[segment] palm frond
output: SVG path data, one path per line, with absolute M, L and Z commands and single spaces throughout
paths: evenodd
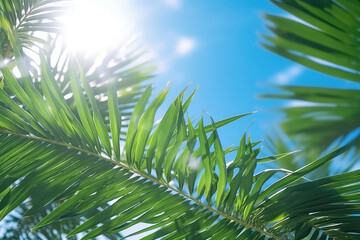
M 360 15 L 360 7 L 356 1 L 339 0 L 321 1 L 315 1 L 305 0 L 301 1 L 281 0 L 270 0 L 276 5 L 291 14 L 294 18 L 266 14 L 265 17 L 271 24 L 267 27 L 275 34 L 272 36 L 265 36 L 266 42 L 262 44 L 268 49 L 278 54 L 315 70 L 340 78 L 356 82 L 360 82 L 359 69 L 359 34 L 358 29 L 360 24 L 358 19 Z
M 359 49 L 359 26 L 360 8 L 356 2 L 343 0 L 337 1 L 305 1 L 271 0 L 274 4 L 287 12 L 291 16 L 277 16 L 266 13 L 265 17 L 269 22 L 268 27 L 273 34 L 265 37 L 264 46 L 271 51 L 303 65 L 326 74 L 350 81 L 359 82 L 359 61 L 358 57 Z M 355 121 L 359 116 L 358 106 L 359 102 L 359 91 L 357 87 L 352 89 L 321 87 L 279 86 L 280 89 L 289 92 L 285 94 L 267 94 L 262 97 L 269 98 L 286 99 L 300 102 L 300 106 L 283 108 L 282 110 L 285 114 L 285 120 L 280 124 L 283 130 L 298 146 L 305 147 L 310 155 L 318 155 L 327 149 L 333 150 L 344 142 L 359 138 L 358 130 L 359 124 Z M 351 165 L 355 165 L 359 151 L 359 140 L 354 140 L 352 151 L 349 157 L 352 161 L 344 171 L 351 169 Z
M 173 102 L 158 125 L 154 128 L 155 113 L 167 96 L 167 88 L 150 103 L 151 88 L 147 89 L 137 102 L 130 119 L 125 143 L 121 143 L 119 136 L 121 129 L 120 119 L 121 113 L 112 98 L 108 99 L 110 130 L 100 116 L 98 103 L 81 68 L 75 63 L 71 64 L 66 74 L 69 80 L 76 107 L 73 111 L 63 96 L 58 83 L 51 76 L 50 68 L 43 57 L 41 80 L 42 92 L 38 92 L 25 69 L 21 57 L 16 59 L 22 74 L 23 87 L 5 66 L 1 72 L 5 78 L 5 84 L 16 98 L 16 102 L 0 88 L 1 115 L 0 127 L 1 205 L 0 215 L 2 219 L 33 195 L 39 198 L 24 215 L 31 216 L 47 206 L 58 202 L 58 207 L 50 212 L 34 227 L 34 231 L 55 221 L 59 222 L 77 218 L 80 224 L 67 232 L 69 237 L 85 232 L 84 240 L 106 234 L 112 234 L 129 229 L 140 223 L 147 223 L 149 227 L 131 233 L 131 235 L 147 232 L 145 239 L 181 239 L 186 238 L 205 239 L 225 235 L 232 239 L 285 239 L 292 232 L 280 232 L 277 236 L 271 227 L 271 221 L 263 220 L 254 215 L 261 206 L 272 199 L 266 200 L 271 195 L 278 195 L 307 174 L 343 152 L 346 148 L 340 149 L 294 172 L 279 170 L 263 171 L 255 174 L 257 163 L 269 161 L 256 158 L 261 150 L 255 146 L 260 142 L 253 143 L 243 135 L 239 147 L 223 149 L 217 132 L 217 128 L 249 114 L 241 115 L 205 126 L 202 118 L 195 127 L 190 119 L 186 121 L 184 115 L 194 94 L 183 102 L 184 90 Z M 283 178 L 262 190 L 274 174 L 286 174 Z M 226 155 L 234 151 L 238 152 L 234 160 L 226 164 Z M 346 229 L 332 229 L 338 234 L 349 235 Z M 113 91 L 113 85 L 108 81 L 109 91 Z M 122 147 L 126 153 L 121 153 Z
M 359 194 L 359 178 L 360 170 L 355 171 L 323 178 L 309 182 L 290 187 L 278 194 L 273 195 L 265 202 L 259 206 L 255 215 L 258 219 L 266 219 L 266 221 L 277 221 L 272 228 L 275 232 L 280 231 L 294 231 L 294 239 L 302 239 L 308 236 L 313 239 L 330 237 L 330 239 L 359 239 L 359 225 L 353 222 L 357 217 L 360 209 Z M 354 183 L 353 179 L 357 179 Z
M 53 222 L 45 228 L 41 228 L 31 234 L 31 229 L 35 227 L 36 223 L 46 216 L 50 212 L 52 211 L 59 205 L 54 203 L 46 206 L 40 209 L 34 214 L 24 216 L 31 208 L 33 204 L 37 200 L 36 196 L 32 196 L 32 200 L 22 204 L 6 217 L 3 222 L 2 229 L 4 232 L 1 236 L 1 238 L 6 240 L 17 239 L 26 239 L 30 240 L 47 239 L 61 240 L 64 239 L 75 240 L 79 238 L 75 236 L 66 238 L 66 234 L 65 233 L 70 231 L 80 224 L 80 218 L 73 218 L 65 219 L 61 221 Z M 119 233 L 115 233 L 113 234 L 106 234 L 102 235 L 107 239 L 121 239 L 124 237 Z
M 312 87 L 287 86 L 280 86 L 279 88 L 287 91 L 291 94 L 275 94 L 263 95 L 263 97 L 270 98 L 287 99 L 312 103 L 303 106 L 283 108 L 282 111 L 286 114 L 285 119 L 282 123 L 281 126 L 285 133 L 290 137 L 297 140 L 300 146 L 304 146 L 315 154 L 319 154 L 333 145 L 348 141 L 349 137 L 355 139 L 359 139 L 359 135 L 357 132 L 359 125 L 356 120 L 360 115 L 358 108 L 360 102 L 359 95 L 360 91 L 353 89 L 320 88 Z M 359 154 L 359 140 L 352 141 L 355 152 L 351 153 L 355 156 Z
M 1 23 L 3 24 L 7 23 L 11 29 L 17 32 L 19 36 L 19 40 L 26 49 L 33 51 L 34 47 L 43 48 L 46 43 L 44 39 L 37 34 L 38 32 L 47 33 L 58 33 L 61 26 L 58 17 L 62 16 L 66 10 L 68 1 L 52 0 L 30 0 L 26 1 L 20 0 L 12 0 L 8 1 L 0 1 Z M 14 53 L 10 42 L 7 35 L 6 30 L 0 30 L 1 55 L 10 59 L 14 56 Z

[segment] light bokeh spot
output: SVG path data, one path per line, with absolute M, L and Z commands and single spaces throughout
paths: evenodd
M 196 41 L 194 38 L 188 37 L 180 37 L 177 41 L 175 49 L 177 54 L 181 56 L 184 56 L 189 54 L 195 50 L 196 46 Z

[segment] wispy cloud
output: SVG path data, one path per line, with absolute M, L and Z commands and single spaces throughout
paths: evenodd
M 194 50 L 196 47 L 196 41 L 194 38 L 188 37 L 181 37 L 177 40 L 175 48 L 175 52 L 180 56 L 184 56 L 189 54 L 194 51 Z
M 319 106 L 319 104 L 317 103 L 310 102 L 306 101 L 294 100 L 290 100 L 292 101 L 288 101 L 288 103 L 284 106 L 289 107 L 306 107 Z
M 300 65 L 294 65 L 282 71 L 277 73 L 272 77 L 271 76 L 271 80 L 276 82 L 278 84 L 287 84 L 292 81 L 299 76 L 304 72 L 304 67 L 303 67 Z
M 181 5 L 181 4 L 180 0 L 163 0 L 164 4 L 165 4 L 170 7 L 174 9 L 180 9 Z

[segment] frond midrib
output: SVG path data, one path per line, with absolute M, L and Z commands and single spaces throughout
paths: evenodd
M 128 166 L 120 162 L 114 160 L 110 158 L 104 156 L 70 144 L 44 138 L 8 131 L 9 130 L 0 129 L 0 133 L 13 135 L 33 140 L 45 142 L 52 144 L 69 148 L 91 155 L 104 160 L 122 168 L 132 172 L 141 176 L 142 177 L 167 188 L 194 202 L 203 207 L 219 215 L 232 221 L 242 225 L 247 228 L 249 228 L 268 236 L 275 239 L 280 240 L 284 240 L 283 238 L 275 235 L 262 229 L 244 221 L 238 219 L 234 217 L 220 211 L 210 206 L 205 204 L 193 197 L 173 187 L 168 184 L 157 179 L 149 175 Z

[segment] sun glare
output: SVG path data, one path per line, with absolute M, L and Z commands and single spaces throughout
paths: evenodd
M 129 36 L 132 26 L 129 21 L 129 16 L 125 14 L 116 14 L 99 1 L 89 0 L 79 0 L 74 2 L 74 5 L 71 7 L 64 20 L 64 34 L 66 43 L 71 50 L 71 51 L 79 53 L 102 53 L 121 41 L 124 37 Z

